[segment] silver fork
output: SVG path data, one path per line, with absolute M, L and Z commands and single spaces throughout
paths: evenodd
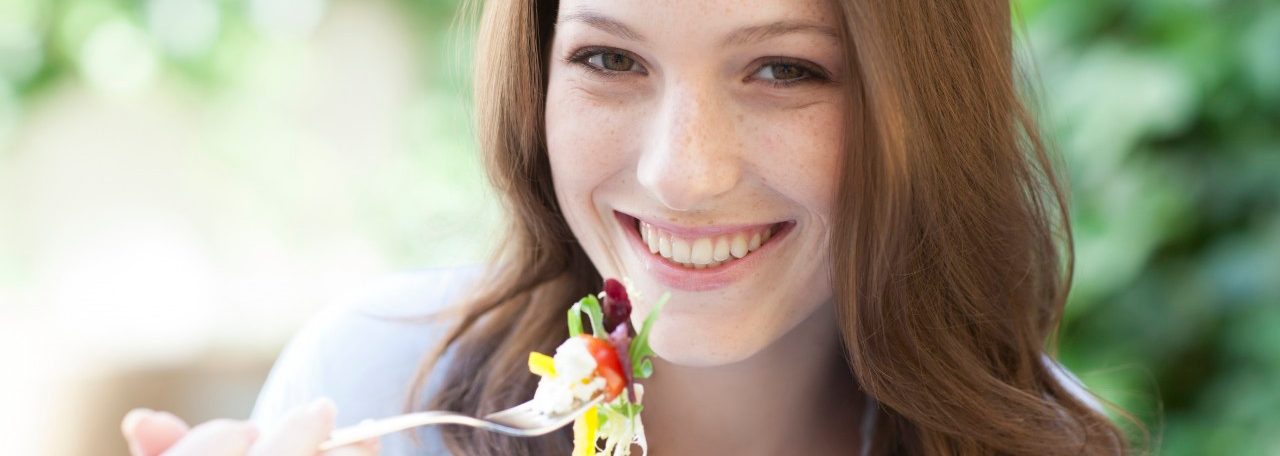
M 487 415 L 482 419 L 452 412 L 436 411 L 428 411 L 412 413 L 374 420 L 365 420 L 358 424 L 333 431 L 328 439 L 319 446 L 320 452 L 403 430 L 421 426 L 448 424 L 463 425 L 520 437 L 531 437 L 547 434 L 570 424 L 590 407 L 601 402 L 602 396 L 597 397 L 566 413 L 560 414 L 544 414 L 535 410 L 532 404 L 532 400 L 498 412 Z

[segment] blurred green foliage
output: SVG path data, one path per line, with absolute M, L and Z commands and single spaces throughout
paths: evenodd
M 53 82 L 78 75 L 93 80 L 96 54 L 117 58 L 108 63 L 115 67 L 158 65 L 160 72 L 178 76 L 181 81 L 212 91 L 225 86 L 243 76 L 255 49 L 267 43 L 303 40 L 335 0 L 0 0 L 0 146 L 18 118 L 24 102 L 37 96 Z M 426 51 L 424 78 L 426 84 L 456 88 L 463 73 L 449 70 L 450 65 L 440 65 L 439 57 L 467 56 L 441 50 L 439 46 L 460 44 L 449 39 L 457 0 L 386 0 L 397 5 L 421 35 L 422 41 L 437 47 Z
M 1090 387 L 1145 420 L 1163 455 L 1280 454 L 1280 15 L 1279 2 L 1214 0 L 1015 0 L 1015 4 L 1040 86 L 1043 125 L 1065 157 L 1071 182 L 1077 257 L 1075 285 L 1062 331 L 1061 357 Z M 0 0 L 0 145 L 19 123 L 24 107 L 35 102 L 46 87 L 63 78 L 94 76 L 90 36 L 107 33 L 95 41 L 127 59 L 106 65 L 152 65 L 190 84 L 213 91 L 235 80 L 250 49 L 306 23 L 307 7 L 325 9 L 325 0 Z M 446 36 L 455 6 L 454 0 L 398 0 L 428 43 L 424 84 L 465 97 L 463 71 L 438 63 L 457 43 Z M 391 227 L 384 230 L 388 243 L 410 256 L 425 249 L 413 235 Z M 439 125 L 422 128 L 463 136 L 465 122 L 455 116 L 431 116 Z M 127 53 L 130 44 L 142 43 L 146 53 Z M 404 199 L 388 191 L 387 205 Z M 262 27 L 275 16 L 277 32 Z M 281 4 L 304 10 L 272 10 Z M 425 156 L 424 166 L 442 166 Z
M 1064 362 L 1102 395 L 1144 418 L 1165 455 L 1280 454 L 1280 210 L 1280 3 L 1263 1 L 1091 0 L 1019 0 L 1024 28 L 1042 86 L 1043 124 L 1064 154 L 1071 182 L 1077 257 L 1075 284 L 1062 331 L 1061 352 Z
M 346 214 L 320 205 L 316 195 L 298 185 L 316 173 L 352 186 L 330 190 L 327 205 L 351 209 L 360 232 L 369 233 L 386 259 L 404 267 L 475 262 L 487 249 L 497 214 L 484 188 L 465 110 L 470 93 L 466 76 L 468 40 L 453 33 L 454 0 L 367 0 L 395 9 L 410 32 L 414 77 L 418 77 L 408 112 L 397 112 L 394 140 L 408 142 L 408 153 L 354 167 L 338 154 L 367 156 L 358 150 L 323 151 L 286 119 L 235 117 L 253 109 L 234 111 L 226 106 L 278 102 L 270 91 L 287 92 L 296 85 L 280 78 L 304 76 L 291 70 L 314 58 L 314 33 L 326 14 L 365 0 L 0 0 L 0 179 L 10 162 L 29 161 L 29 157 L 15 157 L 12 145 L 21 120 L 51 94 L 66 87 L 69 80 L 117 100 L 146 94 L 153 86 L 163 85 L 168 96 L 207 110 L 209 138 L 200 139 L 220 168 L 206 179 L 248 182 L 281 234 L 313 222 L 324 214 Z M 0 259 L 0 276 L 19 276 L 31 266 L 18 259 Z M 280 153 L 258 154 L 258 147 L 275 140 Z

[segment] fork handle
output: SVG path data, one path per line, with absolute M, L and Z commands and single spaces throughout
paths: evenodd
M 454 424 L 492 429 L 496 431 L 517 434 L 519 430 L 472 417 L 449 412 L 435 411 L 426 411 L 402 415 L 376 420 L 366 420 L 356 425 L 338 429 L 332 432 L 329 439 L 321 443 L 318 449 L 324 451 L 403 430 L 421 426 L 447 424 Z

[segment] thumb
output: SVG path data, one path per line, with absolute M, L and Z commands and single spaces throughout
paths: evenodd
M 189 426 L 179 418 L 167 412 L 158 412 L 143 408 L 131 410 L 122 421 L 121 430 L 128 444 L 131 456 L 154 456 L 159 455 L 171 447 L 188 432 Z

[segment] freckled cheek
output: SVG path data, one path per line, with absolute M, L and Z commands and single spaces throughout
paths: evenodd
M 805 206 L 807 210 L 817 212 L 819 216 L 830 219 L 829 211 L 833 207 L 841 162 L 840 158 L 845 152 L 843 114 L 840 106 L 833 104 L 816 106 L 803 112 L 755 119 L 751 128 L 739 131 L 753 132 L 749 150 L 756 169 L 771 189 Z
M 569 192 L 560 198 L 587 198 L 600 187 L 608 184 L 608 178 L 628 168 L 630 153 L 638 145 L 630 112 L 622 105 L 591 99 L 577 90 L 553 83 L 548 91 L 546 117 L 547 148 L 558 193 Z

